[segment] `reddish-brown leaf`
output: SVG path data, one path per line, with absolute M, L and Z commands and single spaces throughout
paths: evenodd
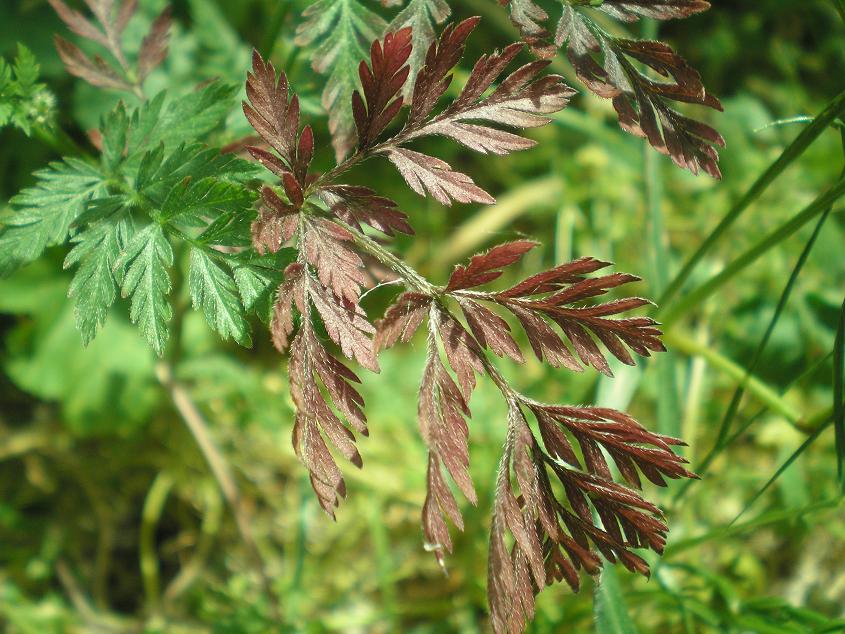
M 97 56 L 92 60 L 75 45 L 55 34 L 54 39 L 57 51 L 68 72 L 72 75 L 80 78 L 92 85 L 97 87 L 131 92 L 132 86 L 108 65 L 101 57 Z
M 448 516 L 459 529 L 463 530 L 463 519 L 454 498 L 439 469 L 442 462 L 457 487 L 472 504 L 477 504 L 477 498 L 469 472 L 468 429 L 466 420 L 470 415 L 470 411 L 460 391 L 442 364 L 434 338 L 429 338 L 428 357 L 420 387 L 418 410 L 418 418 L 422 436 L 429 450 L 429 461 L 427 475 L 427 495 L 422 514 L 423 531 L 427 542 L 442 567 L 444 563 L 444 553 L 452 551 L 452 543 L 444 517 Z
M 375 334 L 375 329 L 368 321 L 366 315 L 359 305 L 346 302 L 329 292 L 318 282 L 309 276 L 307 284 L 308 295 L 321 317 L 330 338 L 339 346 L 346 357 L 357 362 L 374 372 L 379 371 L 372 340 L 369 335 Z
M 251 152 L 272 171 L 283 177 L 284 172 L 291 172 L 300 186 L 305 182 L 308 167 L 313 155 L 314 140 L 311 128 L 307 126 L 298 134 L 300 118 L 299 100 L 295 94 L 289 97 L 288 79 L 283 71 L 277 79 L 275 68 L 269 60 L 265 61 L 256 49 L 253 53 L 253 62 L 252 71 L 247 75 L 246 90 L 249 103 L 243 102 L 244 114 L 251 125 L 258 133 L 281 157 L 281 163 L 272 159 L 270 153 Z
M 374 341 L 374 348 L 378 351 L 392 346 L 398 341 L 409 342 L 427 315 L 432 300 L 430 296 L 414 292 L 404 292 L 387 310 L 383 318 L 375 322 L 376 334 Z
M 439 39 L 431 44 L 426 56 L 425 65 L 419 73 L 414 87 L 409 124 L 413 125 L 423 122 L 431 113 L 438 100 L 444 95 L 452 80 L 449 73 L 462 57 L 465 49 L 465 42 L 480 20 L 480 17 L 473 17 L 456 24 L 449 24 L 443 30 Z
M 485 253 L 473 256 L 466 266 L 460 265 L 456 266 L 449 280 L 446 290 L 448 292 L 480 286 L 496 279 L 502 274 L 502 269 L 518 261 L 527 252 L 536 247 L 538 243 L 531 241 L 515 241 L 494 247 Z
M 722 110 L 718 100 L 707 93 L 698 73 L 670 47 L 660 42 L 636 41 L 609 35 L 606 30 L 600 29 L 578 4 L 564 3 L 553 41 L 557 47 L 566 47 L 567 55 L 579 79 L 595 94 L 612 100 L 622 128 L 631 133 L 645 138 L 657 150 L 670 156 L 677 165 L 694 173 L 704 171 L 716 178 L 721 177 L 716 147 L 724 147 L 724 141 L 717 131 L 708 125 L 681 115 L 669 105 L 672 101 L 696 104 Z M 705 0 L 606 0 L 596 5 L 596 9 L 622 21 L 633 21 L 642 16 L 657 19 L 685 18 L 710 8 Z M 533 0 L 504 0 L 510 7 L 511 19 L 520 29 L 524 38 L 541 57 L 550 57 L 555 51 L 544 23 L 550 18 Z M 636 64 L 641 64 L 670 81 L 658 82 L 640 70 Z
M 412 235 L 413 231 L 407 220 L 407 215 L 399 209 L 396 203 L 390 199 L 379 196 L 370 188 L 360 186 L 342 185 L 333 185 L 320 189 L 319 194 L 333 214 L 348 224 L 360 230 L 362 224 L 368 225 L 390 236 L 400 232 Z
M 324 433 L 339 451 L 356 466 L 360 467 L 362 463 L 360 455 L 354 445 L 354 436 L 343 424 L 326 401 L 315 379 L 315 372 L 319 370 L 319 354 L 327 355 L 306 321 L 292 342 L 289 369 L 292 398 L 297 410 L 293 434 L 293 444 L 297 455 L 309 471 L 312 485 L 324 510 L 332 517 L 341 497 L 345 497 L 346 491 L 344 479 L 323 438 Z M 346 369 L 346 376 L 338 376 L 335 368 L 330 368 L 330 375 L 344 381 L 356 381 L 357 377 Z
M 105 47 L 109 47 L 109 41 L 105 33 L 99 29 L 80 13 L 70 8 L 61 0 L 48 0 L 51 6 L 56 12 L 60 18 L 68 27 L 73 32 L 82 37 L 98 43 Z
M 388 33 L 382 40 L 373 42 L 371 48 L 371 62 L 369 67 L 363 60 L 360 64 L 359 71 L 364 97 L 356 90 L 352 93 L 352 108 L 358 134 L 358 149 L 368 148 L 399 112 L 403 104 L 403 97 L 399 95 L 408 77 L 410 69 L 406 63 L 411 53 L 411 27 L 405 27 L 394 33 Z
M 488 309 L 474 301 L 462 298 L 459 302 L 469 326 L 475 338 L 482 347 L 489 347 L 492 352 L 498 356 L 507 356 L 520 364 L 524 362 L 524 358 L 517 344 L 511 335 L 509 326 L 505 320 Z
M 137 69 L 138 80 L 142 82 L 154 68 L 161 64 L 166 57 L 168 48 L 169 31 L 171 23 L 171 10 L 168 5 L 154 21 L 147 36 L 143 40 L 139 54 Z
M 483 375 L 485 371 L 482 359 L 483 353 L 478 343 L 454 317 L 447 313 L 442 313 L 437 316 L 436 326 L 443 344 L 449 364 L 457 376 L 464 398 L 468 400 L 476 385 L 475 373 Z
M 465 174 L 453 171 L 448 163 L 434 157 L 404 148 L 394 147 L 387 151 L 389 160 L 395 165 L 409 186 L 421 196 L 425 196 L 427 190 L 440 204 L 451 205 L 452 200 L 462 203 L 478 202 L 492 205 L 496 200 L 475 184 L 471 178 Z
M 269 251 L 275 253 L 288 241 L 292 238 L 297 228 L 298 218 L 298 213 L 296 208 L 286 203 L 270 187 L 264 186 L 261 193 L 262 201 L 258 217 L 251 225 L 252 244 L 261 255 Z
M 363 262 L 356 252 L 351 249 L 353 236 L 350 232 L 333 222 L 323 219 L 309 219 L 303 239 L 304 244 L 300 245 L 308 262 L 316 269 L 320 282 L 337 296 L 350 305 L 357 305 L 362 286 L 368 282 L 363 270 Z
M 290 336 L 294 329 L 294 321 L 293 308 L 295 304 L 301 313 L 305 312 L 304 305 L 303 266 L 298 263 L 291 263 L 284 271 L 284 281 L 278 288 L 274 305 L 270 328 L 273 344 L 279 352 L 284 353 L 288 348 Z

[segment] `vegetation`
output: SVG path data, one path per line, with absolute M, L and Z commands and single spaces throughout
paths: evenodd
M 832 68 L 842 66 L 845 7 L 839 0 L 729 8 L 698 0 L 512 1 L 332 0 L 289 2 L 36 0 L 0 6 L 0 22 L 17 28 L 0 33 L 0 162 L 0 339 L 0 623 L 10 632 L 523 631 L 833 632 L 845 629 L 841 503 L 845 482 L 845 267 L 838 248 L 845 229 L 837 205 L 845 190 L 845 92 Z

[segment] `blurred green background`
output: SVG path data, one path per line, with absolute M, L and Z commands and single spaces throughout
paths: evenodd
M 845 290 L 845 218 L 835 208 L 821 228 L 782 312 L 775 309 L 817 224 L 811 221 L 667 325 L 668 354 L 607 379 L 545 368 L 531 358 L 524 367 L 501 365 L 521 390 L 537 399 L 627 407 L 645 426 L 686 439 L 685 454 L 695 468 L 710 453 L 744 372 L 758 358 L 728 435 L 701 481 L 648 492 L 666 511 L 671 530 L 668 550 L 647 581 L 620 570 L 607 576 L 599 591 L 589 578 L 578 597 L 561 585 L 542 592 L 534 632 L 845 632 L 845 528 L 832 427 L 817 431 L 829 419 L 833 401 L 834 347 Z M 156 378 L 154 356 L 119 306 L 98 338 L 83 350 L 66 295 L 69 274 L 62 272 L 63 248 L 53 250 L 0 285 L 0 630 L 11 632 L 271 632 L 271 614 L 254 555 L 245 547 L 205 461 Z M 497 242 L 528 235 L 544 244 L 524 260 L 522 275 L 584 254 L 606 259 L 644 278 L 635 292 L 654 299 L 727 212 L 814 117 L 845 87 L 845 26 L 830 0 L 725 0 L 695 19 L 659 24 L 659 36 L 677 47 L 725 104 L 724 114 L 699 113 L 726 137 L 722 182 L 688 175 L 618 128 L 611 106 L 583 91 L 552 125 L 531 133 L 539 147 L 510 157 L 480 157 L 445 141 L 437 141 L 437 155 L 459 167 L 499 199 L 497 205 L 444 207 L 411 193 L 389 164 L 371 163 L 355 176 L 398 201 L 410 217 L 418 237 L 397 239 L 394 247 L 435 283 L 444 283 L 453 264 Z M 345 465 L 349 494 L 334 523 L 321 512 L 291 447 L 292 411 L 284 366 L 258 323 L 251 351 L 220 343 L 196 313 L 187 318 L 180 377 L 203 412 L 239 483 L 264 567 L 284 613 L 284 632 L 486 632 L 486 552 L 494 475 L 505 431 L 503 402 L 487 384 L 472 397 L 471 471 L 479 492 L 479 508 L 464 505 L 466 523 L 444 576 L 422 545 L 419 516 L 425 493 L 425 450 L 417 432 L 415 398 L 425 347 L 418 343 L 385 352 L 380 375 L 364 375 L 371 438 L 362 441 L 363 471 Z M 169 60 L 150 79 L 149 90 L 190 86 L 216 76 L 242 84 L 255 45 L 286 70 L 317 133 L 324 168 L 333 157 L 319 98 L 324 78 L 310 69 L 308 53 L 292 41 L 306 0 L 173 0 L 176 21 Z M 839 131 L 832 125 L 745 212 L 696 268 L 687 288 L 700 287 L 764 236 L 784 225 L 839 178 L 844 158 Z M 0 52 L 9 60 L 19 40 L 34 52 L 58 105 L 57 123 L 79 142 L 117 98 L 67 76 L 52 46 L 52 33 L 65 31 L 44 0 L 4 0 L 0 5 Z M 33 181 L 32 172 L 57 156 L 49 142 L 8 127 L 0 133 L 0 206 Z M 451 1 L 454 16 L 483 15 L 462 70 L 481 52 L 517 38 L 496 0 Z M 221 144 L 249 133 L 242 113 L 233 111 Z M 364 306 L 377 317 L 396 290 L 369 293 Z M 165 1 L 142 0 L 137 38 Z M 757 498 L 769 478 L 803 446 L 807 449 Z M 552 68 L 573 78 L 564 56 Z M 776 315 L 768 345 L 758 345 Z M 397 11 L 370 4 L 387 18 Z

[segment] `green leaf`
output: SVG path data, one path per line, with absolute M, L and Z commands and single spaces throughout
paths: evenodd
M 404 27 L 412 27 L 412 51 L 409 59 L 410 73 L 403 90 L 406 102 L 410 102 L 417 74 L 424 65 L 428 49 L 435 37 L 434 24 L 441 24 L 450 16 L 450 8 L 444 0 L 410 0 L 407 6 L 391 21 L 386 30 L 394 33 Z
M 172 316 L 172 310 L 167 297 L 171 289 L 171 284 L 167 269 L 173 265 L 173 251 L 160 225 L 154 223 L 141 230 L 131 239 L 115 265 L 116 270 L 125 272 L 122 287 L 122 297 L 131 297 L 130 317 L 159 356 L 163 354 L 169 335 L 167 323 Z
M 276 253 L 239 260 L 232 265 L 234 279 L 246 310 L 254 312 L 265 322 L 269 321 L 272 307 L 276 292 L 283 279 L 283 271 L 287 265 L 293 262 L 296 258 L 297 250 L 292 248 L 283 248 Z
M 162 92 L 139 108 L 132 116 L 127 146 L 130 157 L 162 144 L 169 151 L 186 142 L 195 142 L 223 123 L 229 113 L 236 106 L 235 99 L 238 90 L 233 86 L 219 82 L 213 82 L 200 90 L 167 101 L 166 93 Z
M 86 346 L 92 341 L 105 321 L 108 310 L 116 298 L 116 284 L 113 272 L 114 265 L 131 236 L 132 228 L 131 219 L 125 215 L 93 226 L 73 239 L 76 244 L 65 259 L 65 269 L 77 263 L 79 267 L 69 287 L 68 297 L 76 299 L 74 314 L 77 327 Z
M 34 125 L 48 126 L 53 119 L 55 100 L 52 94 L 38 80 L 40 70 L 36 59 L 29 49 L 19 43 L 15 60 L 11 66 L 0 58 L 0 128 L 10 123 L 21 129 L 28 136 L 31 132 Z
M 80 160 L 69 158 L 61 162 L 51 163 L 49 167 L 35 173 L 39 183 L 15 196 L 10 202 L 20 210 L 1 220 L 4 226 L 0 230 L 0 277 L 7 276 L 24 264 L 38 258 L 47 246 L 63 243 L 67 238 L 71 225 L 84 210 L 89 199 L 104 190 L 103 177 L 98 168 Z
M 129 127 L 129 117 L 122 101 L 118 106 L 104 117 L 100 127 L 102 142 L 102 160 L 106 173 L 112 174 L 124 159 L 124 155 Z
M 602 570 L 600 582 L 595 592 L 594 613 L 597 634 L 637 634 L 637 629 L 630 617 L 618 579 L 617 571 L 613 566 L 605 565 Z
M 197 181 L 192 180 L 184 185 L 180 184 L 173 188 L 162 203 L 160 210 L 162 219 L 170 221 L 186 217 L 202 217 L 214 219 L 223 214 L 251 215 L 255 195 L 248 189 L 240 184 L 229 183 L 210 177 Z
M 230 275 L 213 261 L 209 255 L 199 248 L 192 248 L 190 258 L 189 288 L 194 308 L 202 310 L 210 326 L 225 339 L 232 338 L 240 344 L 247 347 L 251 345 L 250 327 L 245 318 L 235 282 Z
M 230 154 L 221 154 L 216 150 L 198 144 L 188 145 L 183 144 L 168 153 L 162 144 L 142 156 L 138 165 L 135 177 L 135 189 L 146 197 L 158 201 L 164 201 L 171 189 L 180 184 L 185 188 L 192 181 L 199 181 L 213 176 L 218 180 L 230 180 L 238 182 L 255 176 L 257 167 Z
M 40 72 L 40 68 L 34 55 L 27 47 L 20 43 L 17 43 L 17 54 L 14 63 L 14 73 L 18 88 L 21 94 L 28 94 L 35 88 Z
M 358 67 L 360 62 L 368 57 L 371 43 L 382 35 L 387 25 L 385 21 L 357 0 L 318 0 L 304 12 L 305 21 L 297 28 L 296 45 L 317 44 L 313 57 L 313 67 L 318 72 L 329 75 L 322 97 L 323 105 L 328 112 L 334 147 L 339 158 L 345 155 L 355 143 L 355 128 L 352 116 L 351 95 L 359 86 Z

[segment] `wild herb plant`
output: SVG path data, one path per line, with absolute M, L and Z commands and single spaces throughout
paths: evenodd
M 69 291 L 83 343 L 93 341 L 118 293 L 130 300 L 130 317 L 159 356 L 170 346 L 172 272 L 177 256 L 189 259 L 188 286 L 192 304 L 222 338 L 251 345 L 247 310 L 268 319 L 274 346 L 287 353 L 291 395 L 297 408 L 292 440 L 322 507 L 332 516 L 347 487 L 329 445 L 359 468 L 363 465 L 354 435 L 369 433 L 357 376 L 336 354 L 378 373 L 378 351 L 410 338 L 426 322 L 427 360 L 420 386 L 418 420 L 428 450 L 427 495 L 421 518 L 426 545 L 442 564 L 453 547 L 446 520 L 463 529 L 462 514 L 445 474 L 472 504 L 478 501 L 468 470 L 469 401 L 479 374 L 493 381 L 508 405 L 507 438 L 498 472 L 490 541 L 488 590 L 494 630 L 520 632 L 533 615 L 533 594 L 558 579 L 578 590 L 580 569 L 597 574 L 604 558 L 646 575 L 649 567 L 634 549 L 662 551 L 668 528 L 659 509 L 639 495 L 640 475 L 663 487 L 665 478 L 694 477 L 671 448 L 682 441 L 649 432 L 629 416 L 611 409 L 544 404 L 514 390 L 487 354 L 525 361 L 502 310 L 521 325 L 535 355 L 553 367 L 579 372 L 586 366 L 610 375 L 605 350 L 625 364 L 664 349 L 653 318 L 618 316 L 649 303 L 643 299 L 594 300 L 639 278 L 620 273 L 592 276 L 610 264 L 587 256 L 539 273 L 503 291 L 486 288 L 536 244 L 527 240 L 501 244 L 455 268 L 445 286 L 435 286 L 384 247 L 365 227 L 389 236 L 414 233 L 408 215 L 368 186 L 343 184 L 342 177 L 361 162 L 382 157 L 391 161 L 410 188 L 441 203 L 494 203 L 493 197 L 444 161 L 409 147 L 421 138 L 440 134 L 478 152 L 501 155 L 531 148 L 536 142 L 500 128 L 533 128 L 547 124 L 575 93 L 556 75 L 542 75 L 548 61 L 533 61 L 504 74 L 524 46 L 520 42 L 479 58 L 457 98 L 440 106 L 478 17 L 447 25 L 421 56 L 432 26 L 399 14 L 417 24 L 391 30 L 371 43 L 368 60 L 357 60 L 357 82 L 344 69 L 359 51 L 353 44 L 366 30 L 318 51 L 317 67 L 341 55 L 326 88 L 330 113 L 349 90 L 353 130 L 332 118 L 338 164 L 323 174 L 309 171 L 316 145 L 311 126 L 301 127 L 299 101 L 285 78 L 256 51 L 246 85 L 245 116 L 265 144 L 245 148 L 282 186 L 261 185 L 256 218 L 253 165 L 201 143 L 230 111 L 233 89 L 214 82 L 175 100 L 162 93 L 132 109 L 122 103 L 104 119 L 94 139 L 100 160 L 66 158 L 37 173 L 38 183 L 12 200 L 17 209 L 0 236 L 0 268 L 5 275 L 39 256 L 48 245 L 72 243 L 64 267 L 76 269 Z M 107 50 L 116 66 L 56 35 L 56 47 L 69 72 L 95 86 L 143 96 L 144 79 L 166 56 L 170 16 L 167 10 L 156 19 L 131 64 L 120 39 L 135 10 L 135 2 L 89 1 L 96 24 L 60 0 L 49 1 L 70 30 Z M 407 289 L 374 325 L 359 303 L 368 280 L 364 257 L 380 263 Z M 659 89 L 641 74 L 636 89 L 685 97 L 704 92 L 694 73 L 673 71 L 678 86 Z M 355 11 L 355 5 L 315 3 L 303 28 L 313 37 L 324 31 L 336 11 Z M 668 126 L 682 119 L 661 108 L 665 144 L 651 143 L 680 157 Z M 677 55 L 658 65 L 647 46 L 638 58 L 664 74 Z M 684 165 L 695 170 L 704 153 L 715 176 L 715 153 L 699 149 Z M 617 483 L 605 455 L 611 456 L 627 486 Z M 655 102 L 637 101 L 642 120 Z M 630 104 L 622 126 L 636 129 Z M 17 73 L 29 86 L 25 59 Z M 348 137 L 354 150 L 344 159 Z M 437 21 L 447 12 L 434 7 Z M 584 60 L 575 61 L 583 77 Z
M 411 0 L 389 23 L 359 0 L 319 0 L 306 11 L 296 41 L 313 49 L 313 69 L 327 75 L 321 99 L 329 118 L 335 165 L 322 172 L 314 170 L 315 154 L 328 145 L 306 124 L 293 86 L 258 51 L 253 54 L 242 111 L 258 135 L 220 151 L 214 133 L 237 106 L 237 88 L 213 80 L 182 96 L 170 90 L 148 98 L 144 82 L 167 55 L 170 11 L 161 13 L 136 49 L 124 47 L 124 34 L 137 9 L 135 1 L 85 0 L 93 19 L 57 0 L 49 1 L 69 29 L 89 42 L 82 48 L 57 35 L 56 47 L 69 73 L 99 88 L 125 93 L 126 97 L 89 136 L 90 146 L 35 173 L 38 183 L 17 195 L 0 231 L 0 273 L 6 275 L 39 258 L 47 246 L 70 245 L 64 266 L 75 271 L 68 291 L 83 344 L 95 339 L 118 295 L 129 300 L 129 316 L 162 361 L 159 374 L 198 440 L 248 543 L 254 547 L 231 474 L 189 410 L 192 406 L 173 376 L 181 354 L 182 288 L 221 339 L 252 345 L 251 314 L 266 322 L 274 346 L 287 357 L 290 393 L 296 409 L 292 441 L 321 506 L 332 517 L 348 489 L 335 453 L 362 467 L 356 436 L 370 434 L 354 364 L 377 373 L 379 352 L 424 332 L 426 358 L 419 389 L 418 423 L 428 451 L 422 523 L 425 545 L 443 566 L 454 547 L 449 527 L 465 528 L 456 490 L 473 505 L 478 497 L 469 472 L 470 399 L 480 377 L 496 387 L 506 406 L 506 438 L 495 479 L 487 586 L 493 629 L 502 632 L 521 632 L 533 615 L 535 593 L 557 580 L 579 590 L 581 569 L 595 576 L 606 560 L 647 576 L 650 568 L 638 550 L 664 551 L 668 525 L 659 507 L 640 493 L 643 478 L 663 487 L 668 479 L 694 478 L 674 449 L 682 441 L 647 430 L 626 413 L 606 408 L 540 402 L 516 389 L 497 367 L 492 356 L 523 363 L 529 347 L 539 361 L 555 369 L 582 372 L 586 367 L 611 376 L 610 356 L 627 365 L 664 349 L 656 319 L 627 313 L 651 306 L 640 297 L 605 298 L 640 278 L 605 271 L 611 264 L 588 256 L 560 264 L 502 289 L 493 284 L 538 244 L 528 239 L 502 243 L 455 267 L 442 286 L 429 281 L 385 245 L 398 234 L 414 235 L 415 215 L 361 180 L 361 163 L 387 158 L 411 190 L 443 204 L 496 202 L 471 176 L 423 150 L 417 140 L 439 135 L 481 154 L 507 155 L 536 145 L 518 130 L 545 126 L 575 94 L 542 58 L 509 70 L 523 50 L 521 42 L 479 57 L 461 87 L 451 85 L 477 18 L 446 24 L 451 12 L 443 0 Z M 531 0 L 509 0 L 509 15 L 533 53 L 546 59 L 563 47 L 578 78 L 591 92 L 611 100 L 621 126 L 685 169 L 720 177 L 716 148 L 725 143 L 712 127 L 678 112 L 673 101 L 721 109 L 720 102 L 706 91 L 699 74 L 665 43 L 617 36 L 606 20 L 688 18 L 710 7 L 704 0 L 566 1 L 554 27 L 546 11 Z M 35 61 L 22 47 L 13 66 L 0 65 L 0 124 L 52 126 L 52 98 L 38 82 Z M 405 289 L 378 319 L 364 311 L 360 299 L 376 275 Z M 807 209 L 806 220 L 828 208 L 844 190 L 840 184 Z M 663 296 L 671 300 L 701 256 L 697 254 Z M 745 207 L 785 165 L 778 166 L 743 203 Z M 753 261 L 752 253 L 724 273 L 721 280 Z M 690 295 L 703 296 L 719 286 L 718 279 Z M 682 302 L 667 309 L 670 321 L 685 310 Z

